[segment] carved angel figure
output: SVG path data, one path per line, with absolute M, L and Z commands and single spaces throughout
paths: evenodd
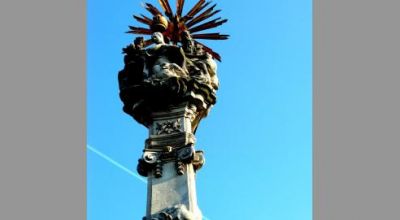
M 171 77 L 184 77 L 189 76 L 185 67 L 185 56 L 182 48 L 172 45 L 165 44 L 163 35 L 159 32 L 155 32 L 152 36 L 152 40 L 155 44 L 155 46 L 146 50 L 146 52 L 148 59 L 147 66 L 149 70 L 150 74 L 149 75 L 151 79 L 165 79 Z

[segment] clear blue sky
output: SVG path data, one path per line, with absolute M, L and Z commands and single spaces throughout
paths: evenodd
M 206 164 L 197 175 L 197 189 L 199 205 L 203 213 L 211 220 L 256 220 L 312 220 L 312 4 L 311 0 L 213 0 L 218 4 L 217 8 L 224 10 L 219 14 L 230 20 L 218 30 L 231 35 L 230 41 L 209 42 L 222 56 L 223 61 L 219 65 L 220 86 L 217 103 L 208 117 L 202 121 L 197 132 L 197 149 L 205 150 Z M 123 68 L 121 49 L 131 42 L 134 36 L 125 33 L 130 25 L 138 25 L 131 15 L 142 13 L 149 15 L 141 6 L 142 1 L 128 0 L 111 1 L 99 0 L 88 0 L 87 40 L 87 143 L 91 148 L 87 150 L 87 194 L 88 220 L 139 220 L 145 215 L 146 184 L 135 177 L 137 160 L 141 155 L 147 133 L 147 129 L 137 123 L 122 111 L 122 104 L 119 99 L 117 76 L 119 70 Z M 186 0 L 185 13 L 196 1 Z M 146 0 L 154 5 L 159 6 L 157 0 Z

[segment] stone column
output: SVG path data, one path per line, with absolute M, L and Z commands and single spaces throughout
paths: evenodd
M 151 113 L 151 117 L 153 121 L 149 127 L 149 137 L 146 141 L 143 157 L 139 160 L 138 171 L 143 175 L 148 177 L 148 197 L 146 219 L 179 219 L 202 220 L 201 213 L 197 205 L 197 201 L 195 183 L 195 172 L 201 167 L 204 162 L 202 152 L 194 150 L 195 139 L 192 126 L 196 117 L 196 107 L 186 102 L 168 108 L 164 110 Z
M 173 162 L 169 162 L 163 165 L 163 176 L 160 178 L 155 177 L 154 174 L 150 174 L 148 178 L 148 198 L 146 219 L 180 219 L 201 220 L 202 216 L 199 208 L 197 202 L 195 183 L 195 172 L 193 166 L 190 164 L 184 164 L 183 167 L 186 171 L 183 175 L 176 175 L 176 164 Z

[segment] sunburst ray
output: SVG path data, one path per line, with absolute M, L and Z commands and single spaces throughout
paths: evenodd
M 213 6 L 206 10 L 201 14 L 198 16 L 197 16 L 191 20 L 186 24 L 188 28 L 189 27 L 190 27 L 216 14 L 222 10 L 219 10 L 213 11 L 216 5 L 215 3 Z
M 195 12 L 198 8 L 202 6 L 203 3 L 204 5 L 205 1 L 206 0 L 199 0 L 189 11 L 184 17 L 191 17 L 191 14 Z
M 189 29 L 190 32 L 193 33 L 208 29 L 214 28 L 221 25 L 226 22 L 227 22 L 227 19 L 219 20 L 222 18 L 217 18 L 205 23 Z
M 221 62 L 221 56 L 216 52 L 215 52 L 210 48 L 196 40 L 194 40 L 195 43 L 201 45 L 203 48 L 203 50 L 211 54 L 211 56 Z
M 227 19 L 222 19 L 221 17 L 213 19 L 207 22 L 207 19 L 211 18 L 222 10 L 215 10 L 216 4 L 210 5 L 213 1 L 199 0 L 189 11 L 186 15 L 182 17 L 183 9 L 186 0 L 176 0 L 176 10 L 175 15 L 170 6 L 169 0 L 158 0 L 162 9 L 161 11 L 151 4 L 146 2 L 142 6 L 154 16 L 166 16 L 168 24 L 167 26 L 163 20 L 164 28 L 160 30 L 163 34 L 167 44 L 171 43 L 176 45 L 182 41 L 181 34 L 185 31 L 189 31 L 195 43 L 202 46 L 205 51 L 211 54 L 213 58 L 221 61 L 220 55 L 205 45 L 197 41 L 197 39 L 210 40 L 223 40 L 228 39 L 229 35 L 217 33 L 200 33 L 203 31 L 217 27 L 227 22 Z M 141 14 L 138 16 L 132 16 L 135 20 L 147 26 L 146 28 L 129 26 L 130 30 L 126 32 L 142 35 L 152 35 L 156 30 L 153 25 L 155 21 L 159 22 L 158 20 L 154 20 Z M 145 47 L 153 43 L 150 38 L 144 42 Z
M 151 35 L 154 33 L 149 29 L 143 28 L 131 26 L 128 27 L 132 30 L 127 32 L 128 33 L 142 34 L 147 35 Z
M 172 19 L 173 17 L 173 13 L 168 0 L 159 0 L 159 2 L 165 13 L 165 16 L 166 14 L 168 18 Z
M 207 33 L 205 34 L 194 34 L 191 36 L 195 39 L 201 39 L 218 40 L 224 40 L 228 39 L 229 35 L 226 35 L 218 33 Z
M 151 14 L 155 16 L 155 15 L 162 14 L 157 8 L 149 3 L 145 3 L 144 8 L 145 6 L 145 9 L 149 11 Z
M 185 1 L 186 0 L 177 0 L 176 4 L 177 4 L 176 6 L 177 10 L 176 12 L 177 16 L 181 17 L 182 14 Z
M 140 17 L 135 15 L 132 17 L 138 21 L 144 24 L 150 25 L 152 24 L 152 20 L 149 18 L 143 15 L 140 15 L 143 17 Z
M 185 16 L 185 20 L 189 20 L 193 18 L 195 18 L 193 17 L 209 5 L 212 2 L 207 2 L 203 4 L 202 4 L 191 13 L 187 13 L 189 14 Z

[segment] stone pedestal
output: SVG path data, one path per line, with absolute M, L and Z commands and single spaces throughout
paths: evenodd
M 202 216 L 197 204 L 196 190 L 195 185 L 195 172 L 191 164 L 184 164 L 186 172 L 182 175 L 176 175 L 176 167 L 174 162 L 170 162 L 163 165 L 163 175 L 160 179 L 151 174 L 148 177 L 148 198 L 146 219 L 180 219 L 201 220 Z
M 201 220 L 201 213 L 197 205 L 195 182 L 195 171 L 202 167 L 204 160 L 202 151 L 195 151 L 194 146 L 196 140 L 193 133 L 193 128 L 197 126 L 196 119 L 199 115 L 197 111 L 197 107 L 188 102 L 184 102 L 167 108 L 162 111 L 155 111 L 150 114 L 152 121 L 149 126 L 149 137 L 146 141 L 143 156 L 139 161 L 138 170 L 141 175 L 148 177 L 148 198 L 146 220 L 161 220 L 176 219 Z

